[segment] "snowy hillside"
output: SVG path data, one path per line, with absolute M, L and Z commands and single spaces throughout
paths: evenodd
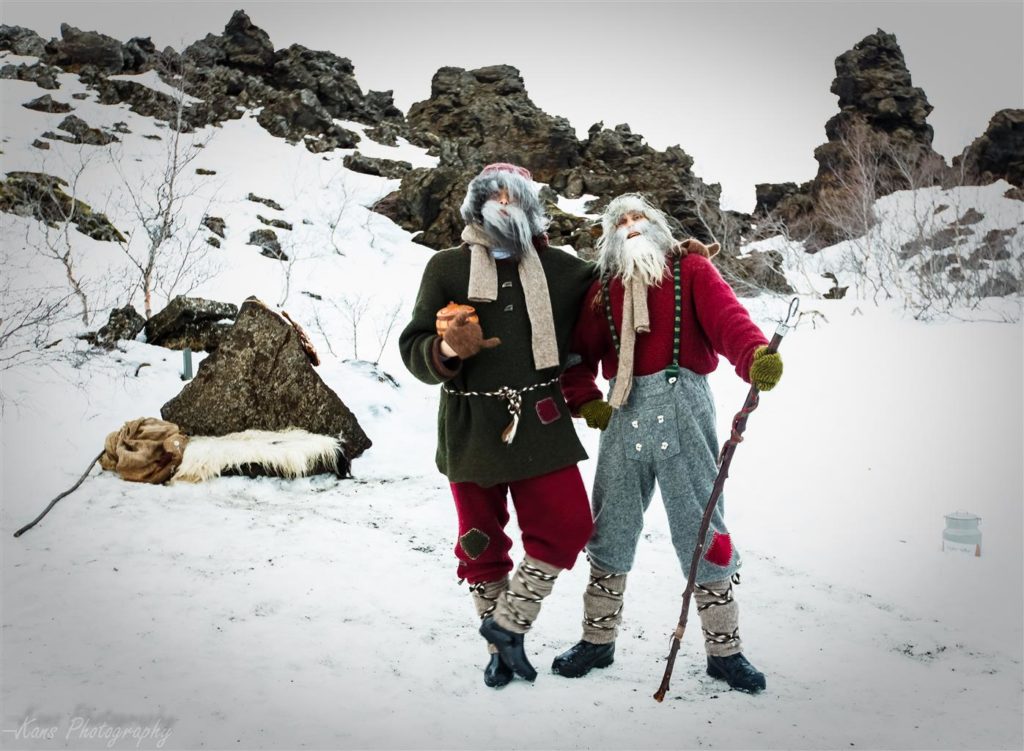
M 159 728 L 138 747 L 189 748 L 800 748 L 1021 748 L 1024 689 L 1024 434 L 1024 349 L 1019 298 L 996 298 L 952 318 L 922 322 L 849 275 L 839 246 L 808 256 L 776 237 L 755 248 L 780 250 L 806 314 L 782 346 L 786 376 L 752 416 L 726 486 L 729 525 L 746 559 L 738 599 L 746 655 L 767 675 L 768 691 L 754 697 L 727 690 L 704 673 L 698 629 L 687 631 L 666 702 L 653 702 L 684 587 L 658 500 L 654 501 L 628 593 L 615 665 L 575 682 L 548 673 L 551 659 L 578 639 L 586 564 L 561 576 L 526 644 L 540 675 L 533 687 L 518 680 L 496 693 L 481 682 L 486 655 L 469 595 L 455 577 L 456 518 L 446 479 L 433 466 L 437 393 L 405 372 L 396 345 L 431 250 L 367 207 L 399 183 L 344 169 L 346 149 L 317 154 L 269 135 L 248 113 L 190 135 L 184 225 L 206 246 L 205 215 L 224 219 L 225 235 L 203 260 L 205 280 L 188 294 L 236 304 L 254 294 L 303 325 L 324 361 L 317 372 L 354 412 L 375 445 L 353 464 L 353 480 L 220 478 L 193 486 L 132 485 L 97 469 L 36 528 L 15 540 L 11 534 L 77 479 L 109 433 L 131 418 L 155 415 L 181 388 L 181 353 L 136 341 L 91 356 L 73 334 L 102 325 L 133 271 L 119 246 L 74 232 L 72 242 L 95 314 L 88 327 L 72 318 L 50 332 L 51 357 L 2 370 L 0 746 L 4 748 L 106 748 L 111 740 L 97 726 Z M 51 94 L 94 128 L 107 129 L 121 140 L 106 147 L 51 140 L 46 151 L 29 145 L 67 117 L 20 106 L 43 92 L 31 82 L 0 79 L 3 132 L 0 172 L 36 171 L 78 181 L 75 194 L 131 237 L 140 236 L 131 201 L 153 185 L 170 136 L 168 129 L 122 105 L 103 105 L 70 73 Z M 878 202 L 879 232 L 899 232 L 915 200 L 949 204 L 928 237 L 972 209 L 981 214 L 970 241 L 1011 228 L 1009 264 L 1020 263 L 1021 203 L 1002 198 L 1006 183 L 949 194 L 895 194 Z M 0 213 L 10 299 L 66 284 L 64 267 L 40 254 L 45 232 L 34 218 Z M 982 516 L 981 557 L 941 552 L 942 516 L 959 508 Z M 747 391 L 726 363 L 711 376 L 721 438 Z M 362 138 L 359 153 L 431 167 L 435 159 L 407 142 L 391 148 Z M 276 231 L 288 262 L 262 255 L 249 233 L 267 226 L 257 215 L 292 225 Z M 764 297 L 747 301 L 753 317 L 770 335 L 789 301 Z M 841 300 L 820 299 L 825 271 L 852 290 Z M 597 433 L 576 422 L 591 458 L 597 455 Z M 397 307 L 397 325 L 383 346 L 379 338 Z M 353 336 L 351 310 L 366 309 Z M 249 194 L 276 201 L 281 210 L 248 199 Z M 124 736 L 111 747 L 136 747 L 136 739 Z M 590 483 L 592 459 L 580 467 Z

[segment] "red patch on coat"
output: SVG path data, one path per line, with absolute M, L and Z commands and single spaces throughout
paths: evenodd
M 732 548 L 730 536 L 727 534 L 720 534 L 717 532 L 713 532 L 713 539 L 706 552 L 704 558 L 710 562 L 723 567 L 728 565 L 732 556 Z
M 547 425 L 557 420 L 561 415 L 560 411 L 553 397 L 547 397 L 536 402 L 535 407 L 538 416 L 542 424 Z

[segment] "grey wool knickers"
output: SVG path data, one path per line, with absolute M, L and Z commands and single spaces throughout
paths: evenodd
M 664 372 L 636 377 L 627 404 L 613 413 L 606 430 L 601 435 L 592 498 L 595 528 L 586 552 L 598 567 L 608 572 L 625 573 L 632 568 L 645 513 L 650 504 L 656 480 L 667 512 L 672 540 L 684 574 L 689 571 L 701 519 L 717 474 L 718 443 L 715 425 L 715 409 L 706 377 L 681 367 L 675 384 L 668 383 Z M 720 497 L 707 534 L 704 554 L 697 570 L 697 583 L 714 582 L 729 578 L 740 567 L 740 556 L 733 547 L 723 518 L 725 497 Z
M 596 573 L 625 574 L 631 570 L 644 519 L 657 482 L 666 509 L 672 541 L 684 576 L 688 574 L 703 513 L 717 475 L 718 440 L 715 425 L 715 410 L 707 377 L 681 367 L 674 383 L 669 383 L 665 371 L 635 378 L 628 402 L 614 412 L 601 438 L 592 498 L 595 529 L 586 549 Z M 720 497 L 705 540 L 704 552 L 697 568 L 696 584 L 723 595 L 727 588 L 729 601 L 701 611 L 702 622 L 710 618 L 715 624 L 704 623 L 708 650 L 712 655 L 739 651 L 739 638 L 728 639 L 716 635 L 713 642 L 707 631 L 720 635 L 735 628 L 736 612 L 729 580 L 742 564 L 724 521 L 724 498 Z M 698 585 L 695 598 L 701 606 L 705 594 Z M 614 631 L 595 641 L 607 641 L 614 638 Z M 615 583 L 624 590 L 624 581 Z

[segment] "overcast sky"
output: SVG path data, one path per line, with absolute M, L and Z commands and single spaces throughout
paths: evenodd
M 928 120 L 935 130 L 934 148 L 949 159 L 983 131 L 997 109 L 1024 107 L 1024 0 L 953 2 L 924 1 L 714 2 L 536 2 L 529 0 L 498 2 L 286 2 L 248 1 L 24 2 L 3 0 L 2 23 L 30 27 L 45 37 L 58 36 L 61 21 L 126 40 L 132 36 L 150 36 L 157 46 L 184 46 L 208 33 L 219 34 L 235 8 L 243 8 L 278 48 L 298 43 L 351 58 L 362 89 L 392 90 L 401 109 L 429 96 L 431 75 L 441 66 L 476 67 L 504 63 L 520 69 L 533 102 L 551 114 L 567 117 L 583 138 L 591 124 L 602 119 L 607 127 L 626 122 L 658 150 L 678 142 L 695 160 L 694 171 L 706 181 L 723 184 L 723 207 L 751 211 L 756 182 L 805 181 L 817 172 L 812 149 L 825 140 L 824 124 L 837 110 L 837 99 L 830 91 L 835 57 L 878 28 L 897 35 L 915 85 L 923 88 L 934 109 Z

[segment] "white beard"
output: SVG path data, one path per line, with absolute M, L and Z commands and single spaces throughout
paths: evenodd
M 651 239 L 649 229 L 645 222 L 616 230 L 614 237 L 604 245 L 599 262 L 602 270 L 612 275 L 620 277 L 625 284 L 636 278 L 649 287 L 660 283 L 663 276 L 666 257 L 666 248 Z M 641 235 L 625 240 L 626 234 L 640 229 Z

